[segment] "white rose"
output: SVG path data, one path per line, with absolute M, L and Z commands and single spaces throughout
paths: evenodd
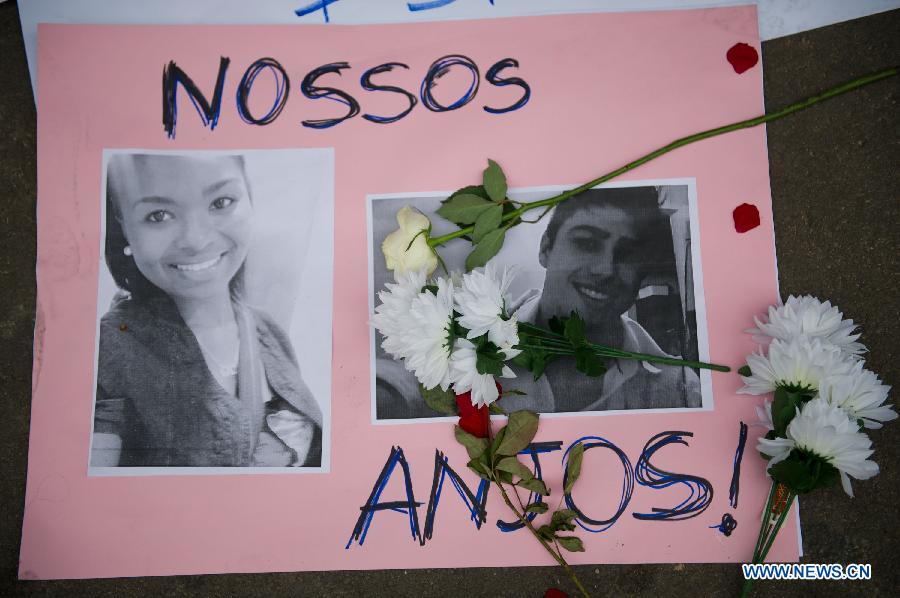
M 386 267 L 394 272 L 395 276 L 411 271 L 425 271 L 427 277 L 437 268 L 438 260 L 432 248 L 427 243 L 427 232 L 432 227 L 429 219 L 419 211 L 409 206 L 405 206 L 397 212 L 397 221 L 400 228 L 391 233 L 386 237 L 381 246 L 386 262 Z

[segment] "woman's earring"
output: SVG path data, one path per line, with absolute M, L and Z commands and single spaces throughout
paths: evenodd
M 123 248 L 123 252 L 125 256 L 132 256 L 133 253 L 131 248 L 128 244 Z

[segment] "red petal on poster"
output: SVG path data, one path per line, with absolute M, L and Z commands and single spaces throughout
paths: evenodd
M 757 227 L 760 225 L 760 217 L 759 212 L 756 206 L 751 204 L 743 203 L 736 207 L 733 212 L 734 225 L 737 233 L 744 233 Z
M 569 598 L 568 594 L 556 588 L 550 588 L 544 593 L 544 598 Z
M 470 392 L 456 395 L 459 417 L 459 426 L 468 433 L 479 438 L 488 438 L 489 414 L 489 408 L 485 406 L 477 408 L 472 405 Z
M 742 43 L 737 43 L 728 50 L 726 54 L 727 59 L 734 69 L 737 74 L 741 74 L 753 67 L 758 63 L 759 57 L 757 50 L 748 44 Z

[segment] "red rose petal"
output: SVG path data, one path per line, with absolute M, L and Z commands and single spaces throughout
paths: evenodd
M 556 588 L 550 588 L 544 593 L 544 598 L 569 598 L 568 594 Z
M 459 419 L 459 425 L 461 428 L 474 436 L 481 438 L 488 438 L 489 434 L 490 411 L 488 406 L 484 406 L 477 408 L 472 405 L 471 398 L 471 392 L 456 395 L 456 401 L 458 409 Z M 502 394 L 502 388 L 500 384 L 495 382 L 499 394 Z
M 456 395 L 456 399 L 459 415 L 459 426 L 468 433 L 479 438 L 488 438 L 489 414 L 489 408 L 485 406 L 477 408 L 472 405 L 470 391 L 460 395 Z
M 744 233 L 757 227 L 760 225 L 760 215 L 756 206 L 751 204 L 743 203 L 736 207 L 733 212 L 734 225 L 737 233 Z
M 753 67 L 758 63 L 759 57 L 757 50 L 748 44 L 742 43 L 737 43 L 728 50 L 726 54 L 726 59 L 732 66 L 737 74 L 741 74 Z

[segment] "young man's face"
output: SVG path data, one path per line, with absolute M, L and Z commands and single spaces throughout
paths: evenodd
M 623 210 L 609 205 L 598 204 L 583 208 L 569 216 L 560 226 L 552 243 L 545 237 L 541 247 L 540 262 L 547 269 L 541 302 L 541 312 L 544 317 L 567 315 L 573 310 L 577 311 L 591 328 L 602 328 L 614 325 L 621 315 L 633 305 L 642 279 L 640 240 L 634 216 Z

